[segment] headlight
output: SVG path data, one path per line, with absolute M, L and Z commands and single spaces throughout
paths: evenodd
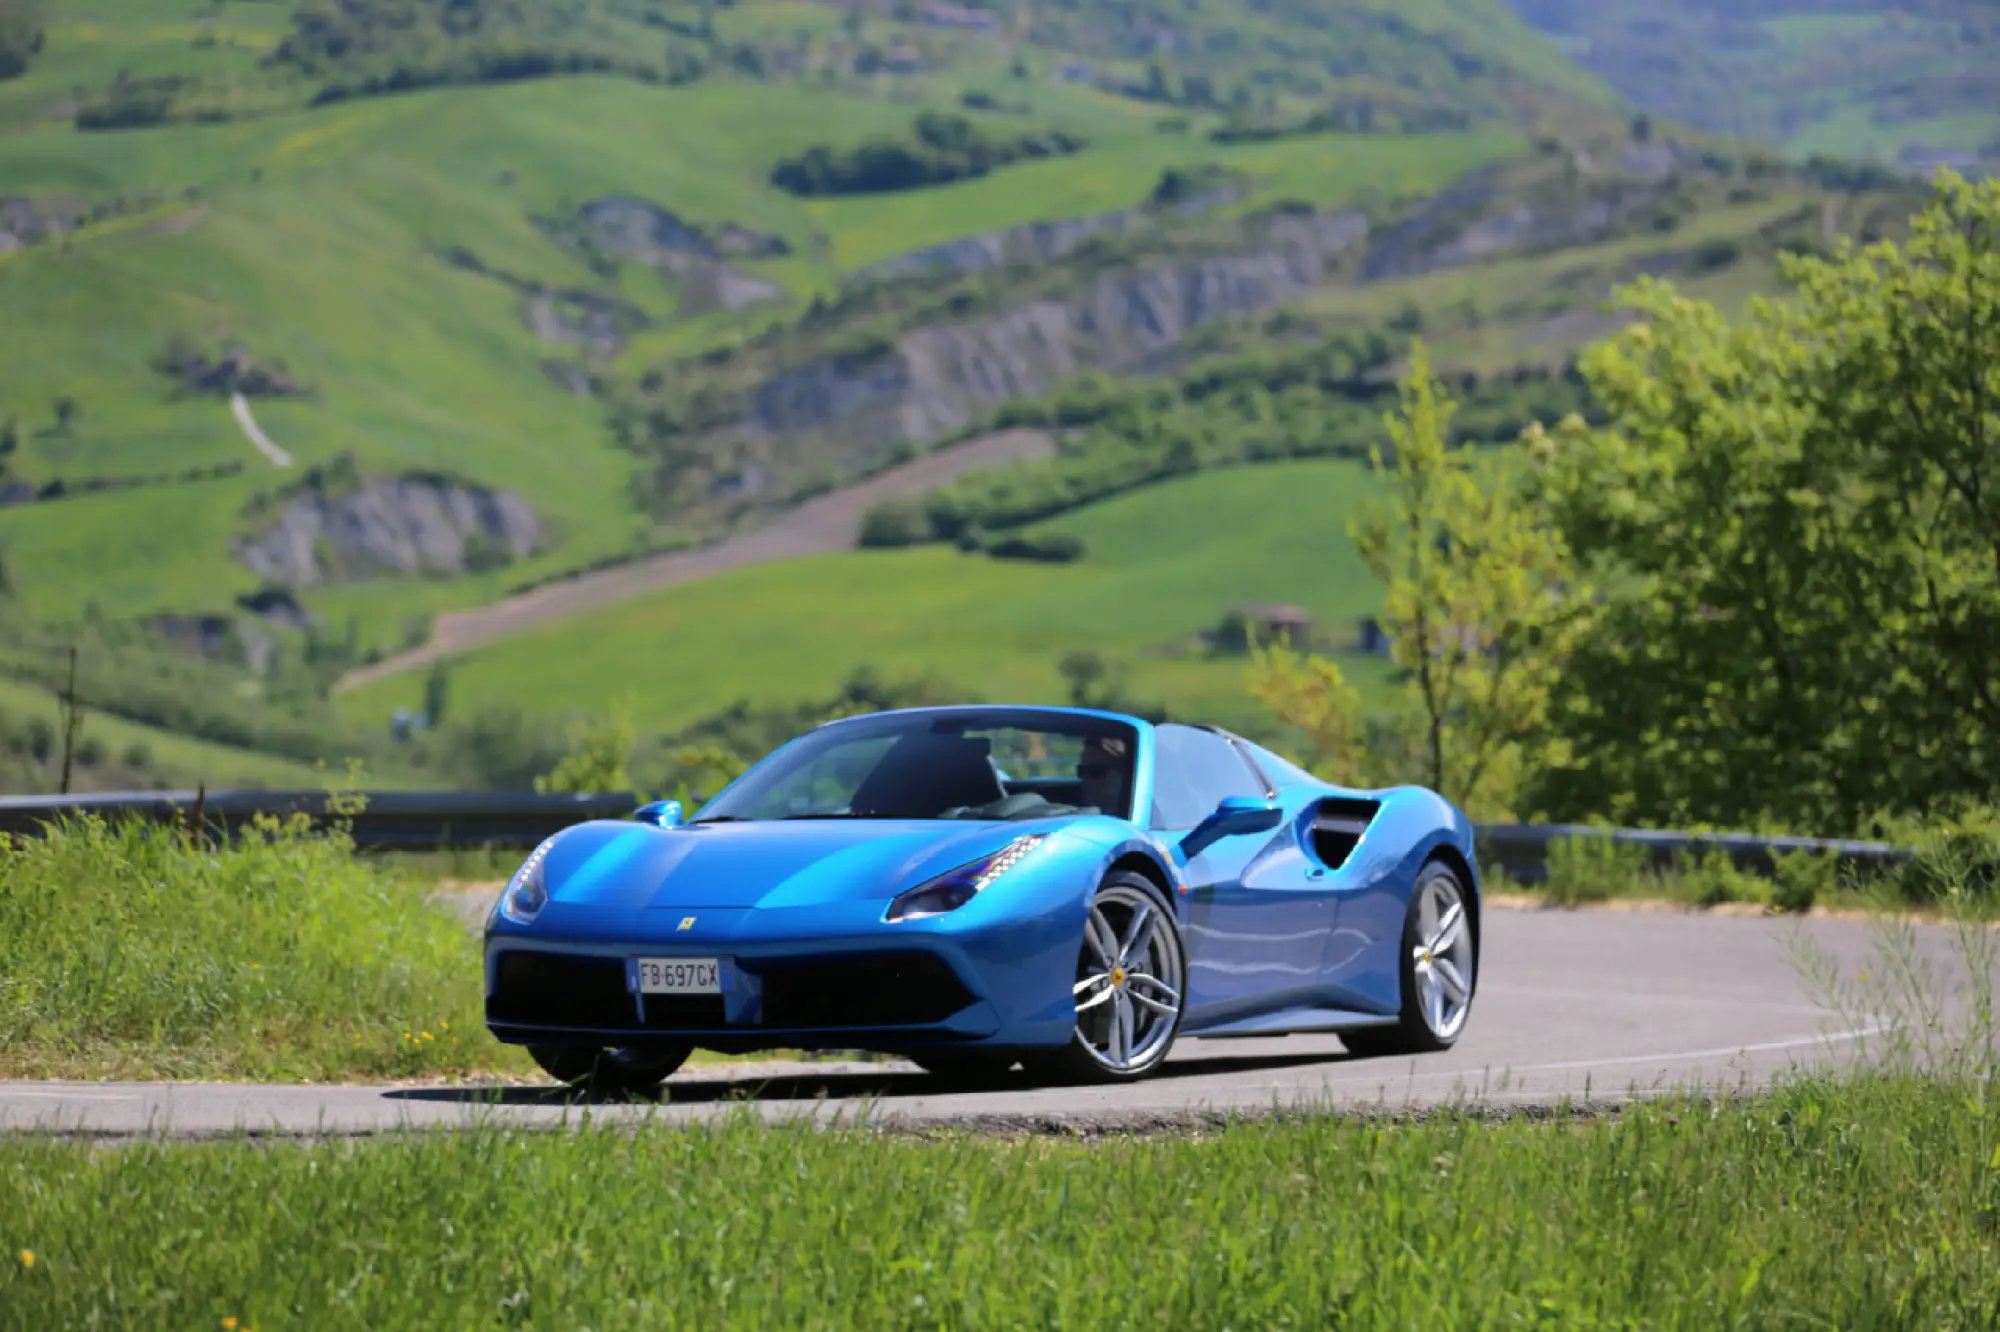
M 886 919 L 892 921 L 921 918 L 945 914 L 961 907 L 1017 863 L 1045 839 L 1046 834 L 1031 834 L 1017 839 L 998 852 L 961 866 L 900 895 L 890 904 Z
M 501 896 L 500 909 L 503 916 L 517 924 L 529 924 L 546 904 L 545 861 L 556 838 L 551 837 L 538 846 L 513 877 Z

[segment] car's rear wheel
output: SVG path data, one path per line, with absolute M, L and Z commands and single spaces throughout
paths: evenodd
M 692 1046 L 678 1044 L 612 1048 L 528 1045 L 528 1053 L 551 1077 L 576 1087 L 600 1093 L 629 1093 L 653 1091 L 683 1065 L 692 1052 Z
M 1476 983 L 1476 939 L 1469 892 L 1453 868 L 1435 860 L 1421 870 L 1407 913 L 1400 952 L 1401 1010 L 1396 1024 L 1340 1033 L 1344 1045 L 1355 1054 L 1369 1056 L 1437 1052 L 1455 1045 L 1469 1016 Z
M 1092 900 L 1079 953 L 1073 988 L 1077 1023 L 1070 1043 L 1056 1051 L 1032 1054 L 1028 1061 L 1033 1073 L 1063 1081 L 1116 1082 L 1137 1080 L 1154 1072 L 1167 1055 L 1179 1033 L 1185 1000 L 1185 956 L 1182 938 L 1170 902 L 1156 885 L 1139 875 L 1120 872 L 1107 877 Z

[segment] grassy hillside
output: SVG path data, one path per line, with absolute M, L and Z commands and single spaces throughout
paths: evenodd
M 1922 170 L 1942 150 L 2000 163 L 2000 11 L 1984 0 L 1675 0 L 1510 0 L 1520 14 L 1549 33 L 1581 63 L 1641 107 L 1715 131 L 1742 134 L 1785 146 L 1799 157 L 1871 158 Z M 1907 145 L 1920 150 L 1902 161 Z
M 1402 342 L 1421 326 L 1457 368 L 1556 363 L 1604 325 L 1592 308 L 1618 276 L 1711 246 L 1695 278 L 1728 292 L 1760 290 L 1798 209 L 1835 205 L 1845 227 L 1868 210 L 1709 145 L 1633 146 L 1615 95 L 1496 0 L 1079 4 L 1064 8 L 682 0 L 49 0 L 45 38 L 0 95 L 0 612 L 38 626 L 117 625 L 124 716 L 298 757 L 321 737 L 342 753 L 380 750 L 384 712 L 420 686 L 396 680 L 353 701 L 359 730 L 328 721 L 322 690 L 344 670 L 422 642 L 435 614 L 493 601 L 575 570 L 704 542 L 1071 388 L 1077 371 L 1149 378 L 1352 333 Z M 1095 541 L 1084 564 L 1048 570 L 928 549 L 755 569 L 606 613 L 605 678 L 647 678 L 649 615 L 694 616 L 760 665 L 725 689 L 690 655 L 655 720 L 689 719 L 738 696 L 822 697 L 860 661 L 972 690 L 1048 695 L 1062 654 L 1082 646 L 1131 662 L 1133 690 L 1216 703 L 1237 697 L 1234 666 L 1145 653 L 1193 633 L 1233 602 L 1282 597 L 1348 616 L 1312 591 L 1267 590 L 1228 557 L 1191 607 L 1160 582 L 1130 626 L 1093 637 L 1091 606 L 1142 560 Z M 135 646 L 167 615 L 226 617 L 277 639 L 280 668 L 236 662 L 195 693 L 142 684 L 182 678 Z M 844 192 L 822 197 L 775 169 L 814 152 L 850 165 L 927 151 L 922 116 L 947 115 L 966 144 L 1063 143 L 1056 155 L 918 163 L 925 188 L 861 190 L 871 172 L 834 173 Z M 468 661 L 457 696 L 546 716 L 566 709 L 565 627 Z M 870 638 L 902 617 L 908 584 L 936 611 L 1013 644 L 995 655 L 948 636 Z M 798 625 L 852 576 L 823 669 L 794 673 Z M 547 738 L 519 733 L 477 772 L 525 772 Z M 1532 201 L 1536 220 L 1496 247 L 1458 242 L 1502 228 L 1515 200 Z M 934 371 L 930 381 L 846 420 L 840 403 Z M 1226 491 L 1201 511 L 1256 522 L 1258 495 Z M 432 754 L 412 781 L 465 773 L 457 757 Z
M 1372 184 L 1428 188 L 1511 144 L 1485 131 L 1442 139 L 1411 160 L 1395 141 L 1335 136 L 1231 148 L 1156 134 L 1143 118 L 1095 119 L 1090 151 L 911 199 L 877 197 L 802 203 L 766 186 L 761 165 L 820 136 L 828 124 L 852 141 L 906 122 L 904 107 L 743 83 L 663 90 L 607 78 L 418 93 L 233 124 L 83 136 L 58 128 L 0 138 L 0 177 L 43 196 L 159 196 L 141 214 L 0 257 L 0 416 L 15 418 L 22 441 L 8 472 L 23 483 L 142 477 L 240 461 L 240 475 L 0 510 L 0 539 L 11 553 L 23 606 L 44 618 L 93 599 L 110 615 L 221 608 L 259 580 L 228 555 L 240 507 L 285 479 L 250 448 L 219 394 L 180 397 L 152 363 L 177 336 L 215 347 L 234 341 L 283 366 L 315 396 L 253 403 L 262 428 L 304 466 L 350 452 L 367 473 L 434 468 L 528 495 L 553 529 L 549 558 L 455 586 L 371 587 L 388 621 L 442 602 L 477 601 L 552 564 L 571 565 L 627 550 L 644 528 L 627 490 L 631 463 L 605 436 L 601 407 L 548 380 L 541 362 L 586 363 L 575 346 L 540 339 L 524 325 L 516 290 L 439 257 L 458 245 L 491 269 L 554 288 L 587 288 L 634 306 L 650 324 L 631 351 L 588 368 L 613 374 L 667 348 L 688 351 L 745 319 L 768 320 L 831 288 L 839 269 L 998 223 L 1033 221 L 1136 202 L 1165 165 L 1223 161 L 1254 174 L 1264 189 L 1336 201 Z M 702 223 L 752 226 L 784 238 L 793 254 L 742 266 L 784 287 L 785 297 L 743 315 L 679 321 L 672 285 L 646 270 L 601 283 L 530 221 L 612 194 L 642 195 Z M 75 401 L 73 425 L 56 430 L 56 399 Z M 673 132 L 689 122 L 709 127 L 700 137 Z
M 1345 531 L 1346 515 L 1371 484 L 1363 463 L 1314 461 L 1220 471 L 1143 489 L 1032 529 L 1081 538 L 1088 553 L 1079 564 L 1052 566 L 1010 562 L 936 546 L 904 551 L 859 551 L 743 570 L 654 594 L 474 653 L 452 669 L 452 696 L 459 711 L 538 700 L 547 711 L 594 712 L 621 700 L 647 729 L 675 729 L 736 702 L 829 696 L 860 665 L 890 677 L 928 676 L 964 697 L 1061 702 L 1068 690 L 1057 664 L 1071 651 L 1092 651 L 1125 670 L 1130 694 L 1223 720 L 1245 715 L 1241 658 L 1207 656 L 1197 638 L 1236 605 L 1270 602 L 1297 604 L 1315 614 L 1329 640 L 1351 644 L 1357 618 L 1373 610 L 1378 593 Z M 358 718 L 377 718 L 421 700 L 421 678 L 393 679 L 341 697 L 342 708 Z M 1363 668 L 1362 678 L 1378 684 L 1384 673 Z

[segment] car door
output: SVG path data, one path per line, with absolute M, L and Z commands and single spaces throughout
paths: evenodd
M 1188 878 L 1186 931 L 1189 991 L 1185 1008 L 1190 1027 L 1230 1020 L 1309 1001 L 1323 983 L 1322 960 L 1332 922 L 1332 902 L 1288 819 L 1262 831 L 1188 843 L 1188 835 L 1228 797 L 1266 798 L 1267 782 L 1229 737 L 1203 728 L 1167 723 L 1155 727 L 1154 792 L 1150 826 L 1175 850 Z

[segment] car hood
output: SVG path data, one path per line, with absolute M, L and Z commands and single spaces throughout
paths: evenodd
M 548 859 L 551 900 L 568 905 L 628 909 L 794 907 L 828 902 L 888 898 L 944 872 L 997 851 L 1019 836 L 1049 829 L 1051 821 L 1006 822 L 831 820 L 696 824 L 668 830 L 630 823 L 591 823 L 572 829 L 557 839 Z

